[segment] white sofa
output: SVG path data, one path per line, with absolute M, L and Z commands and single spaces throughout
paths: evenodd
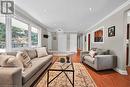
M 38 58 L 37 54 L 35 57 L 36 58 L 31 58 L 31 61 L 32 65 L 29 69 L 28 67 L 23 73 L 22 70 L 20 67 L 0 67 L 0 87 L 30 87 L 35 80 L 45 71 L 52 62 L 52 55 L 48 55 L 43 57 Z M 18 53 L 16 52 L 7 52 L 8 55 L 12 55 L 14 56 Z M 33 52 L 35 51 L 33 50 L 32 50 Z M 31 54 L 31 49 L 30 52 Z

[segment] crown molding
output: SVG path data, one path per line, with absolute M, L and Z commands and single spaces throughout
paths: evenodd
M 39 21 L 33 17 L 28 13 L 15 4 L 15 16 L 19 15 L 18 16 L 20 15 L 21 16 L 27 20 L 29 20 L 31 22 L 44 29 L 47 30 L 48 27 L 47 26 L 43 24 Z
M 122 5 L 118 7 L 113 11 L 102 19 L 92 26 L 86 30 L 86 32 L 93 28 L 99 24 L 113 15 L 121 10 L 125 7 L 130 4 L 130 0 L 129 0 L 123 4 Z

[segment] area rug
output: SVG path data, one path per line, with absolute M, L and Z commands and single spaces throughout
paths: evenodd
M 74 87 L 97 87 L 94 81 L 91 77 L 87 70 L 86 70 L 85 66 L 80 63 L 74 63 L 75 77 L 74 81 L 75 81 Z M 59 77 L 56 78 L 53 82 L 49 84 L 49 87 L 72 87 L 72 86 L 67 78 L 63 72 Z M 47 87 L 47 73 L 37 85 L 36 87 Z M 50 79 L 56 76 L 59 72 L 50 72 Z M 72 73 L 68 72 L 70 73 L 67 72 L 68 76 L 72 79 Z

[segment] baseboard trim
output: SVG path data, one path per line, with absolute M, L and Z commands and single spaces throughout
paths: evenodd
M 114 68 L 114 70 L 122 75 L 128 75 L 128 74 L 127 70 L 122 70 L 118 68 Z
M 130 66 L 130 63 L 127 65 Z

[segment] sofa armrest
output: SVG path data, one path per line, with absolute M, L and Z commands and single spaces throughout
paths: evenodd
M 83 57 L 88 54 L 89 54 L 89 51 L 80 51 L 80 62 L 84 61 L 83 60 Z
M 97 70 L 110 69 L 116 67 L 117 63 L 117 57 L 112 55 L 96 55 L 95 58 L 95 63 Z
M 14 68 L 10 67 L 0 67 L 0 87 L 22 87 L 22 73 L 21 69 L 17 67 L 12 67 Z

